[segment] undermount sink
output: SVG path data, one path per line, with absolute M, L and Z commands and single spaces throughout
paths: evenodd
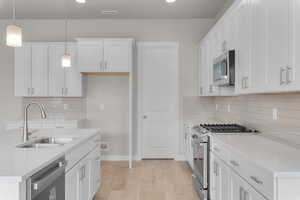
M 75 139 L 73 138 L 68 138 L 54 137 L 51 137 L 47 138 L 43 138 L 37 139 L 30 141 L 27 142 L 16 146 L 19 148 L 45 148 L 61 146 L 69 143 L 73 141 Z

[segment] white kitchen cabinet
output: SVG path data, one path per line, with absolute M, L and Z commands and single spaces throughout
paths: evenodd
M 231 187 L 231 188 L 229 196 L 230 200 L 267 200 L 262 195 L 255 191 L 255 190 L 251 185 L 246 182 L 237 174 L 233 171 L 230 172 L 229 181 L 229 187 Z
M 223 161 L 222 161 L 217 157 L 212 154 L 211 159 L 211 166 L 212 171 L 210 172 L 211 174 L 211 199 L 214 200 L 233 200 L 229 198 L 229 190 L 230 192 L 229 183 L 229 173 L 230 173 L 229 169 Z
M 245 181 L 223 161 L 212 153 L 211 160 L 212 167 L 211 176 L 211 199 L 214 200 L 266 200 L 263 195 L 259 194 L 250 184 Z
M 237 52 L 236 50 L 238 72 L 236 78 L 237 76 L 238 81 L 236 82 L 239 94 L 248 93 L 251 89 L 252 85 L 251 72 L 251 59 L 252 37 L 252 33 L 251 35 L 252 29 L 251 19 L 252 9 L 251 0 L 241 0 L 237 8 L 237 15 L 239 31 L 238 32 L 238 43 Z
M 199 53 L 198 57 L 199 61 L 198 60 L 199 66 L 199 96 L 206 96 L 208 91 L 207 88 L 208 90 L 208 69 L 207 60 L 208 62 L 207 53 L 207 42 L 204 38 L 200 43 L 198 53 Z
M 86 73 L 93 72 L 129 72 L 132 65 L 132 57 L 133 39 L 94 39 L 96 40 L 90 39 L 86 39 L 80 38 L 82 39 L 78 39 L 78 46 L 79 60 L 78 60 L 80 72 Z
M 269 74 L 268 69 L 268 52 L 267 48 L 268 42 L 268 32 L 266 27 L 268 26 L 268 5 L 267 1 L 263 0 L 256 0 L 255 3 L 252 0 L 252 47 L 251 49 L 252 53 L 251 75 L 252 73 L 251 80 L 251 93 L 257 93 L 266 92 L 268 85 L 268 78 Z
M 80 180 L 80 170 L 79 165 L 76 165 L 75 167 L 68 172 L 66 173 L 65 178 L 65 194 L 66 200 L 81 200 L 79 196 L 79 190 L 80 184 L 79 186 Z
M 124 39 L 105 39 L 104 42 L 104 70 L 110 72 L 128 72 L 130 71 L 130 67 L 132 64 L 132 40 Z
M 290 0 L 268 0 L 268 24 L 267 28 L 268 32 L 268 62 L 269 66 L 268 75 L 269 91 L 281 91 L 286 90 L 289 86 L 289 82 L 292 81 L 292 76 L 287 78 L 288 74 L 293 74 L 294 69 L 290 62 L 290 14 Z
M 24 44 L 23 46 L 19 48 L 15 48 L 15 96 L 31 96 L 31 45 L 28 45 Z
M 100 181 L 101 183 L 100 174 L 100 151 L 99 147 L 97 147 L 85 157 L 77 164 L 70 170 L 66 174 L 66 200 L 89 200 L 93 199 L 93 198 L 100 187 Z
M 89 199 L 92 199 L 95 195 L 100 187 L 101 179 L 101 172 L 100 163 L 101 165 L 100 151 L 99 147 L 97 147 L 91 152 L 89 157 L 90 167 L 89 179 L 90 181 L 89 186 L 90 184 L 89 195 Z
M 46 44 L 38 43 L 32 44 L 26 44 L 22 47 L 15 49 L 15 95 L 18 96 L 41 96 L 39 97 L 47 96 L 48 92 L 48 47 Z
M 77 57 L 77 52 L 76 45 L 72 44 L 68 46 L 68 52 L 71 56 L 72 60 L 72 66 L 68 68 L 62 67 L 61 63 L 61 59 L 65 52 L 64 44 L 54 44 L 49 46 L 49 96 L 60 97 L 60 96 L 65 97 L 82 97 L 82 76 L 78 70 Z
M 78 165 L 80 165 L 79 172 L 79 199 L 82 200 L 89 200 L 90 194 L 90 175 L 89 177 L 90 171 L 90 164 L 89 160 L 85 159 Z
M 99 72 L 103 70 L 103 61 L 104 53 L 103 40 L 99 40 L 101 41 L 91 42 L 80 42 L 78 45 L 78 59 L 79 71 L 82 72 Z

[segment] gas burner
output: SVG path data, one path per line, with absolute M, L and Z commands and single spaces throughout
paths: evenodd
M 200 124 L 199 127 L 212 133 L 247 133 L 256 132 L 258 131 L 251 130 L 246 128 L 246 127 L 236 124 Z

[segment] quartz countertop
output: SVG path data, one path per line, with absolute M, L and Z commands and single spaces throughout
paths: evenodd
M 293 140 L 283 140 L 279 138 L 289 138 L 289 135 L 276 133 L 277 134 L 265 133 L 256 135 L 252 134 L 212 134 L 213 139 L 215 139 L 224 144 L 228 150 L 239 154 L 245 158 L 250 162 L 271 172 L 275 175 L 273 176 L 282 177 L 295 176 L 300 177 L 300 145 L 298 148 L 296 144 L 300 144 L 300 135 L 295 134 L 290 138 Z
M 55 137 L 74 138 L 74 140 L 67 144 L 55 147 L 39 148 L 19 148 L 15 146 L 21 144 L 22 144 L 22 130 L 14 131 L 5 131 L 0 133 L 0 181 L 15 181 L 20 182 L 25 180 L 38 171 L 57 159 L 65 155 L 75 147 L 85 142 L 100 132 L 96 129 L 48 129 L 34 132 L 31 138 L 42 137 Z

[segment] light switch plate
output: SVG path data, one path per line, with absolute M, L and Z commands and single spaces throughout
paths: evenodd
M 272 113 L 273 120 L 278 120 L 279 116 L 278 118 L 278 109 L 277 108 L 273 108 Z

